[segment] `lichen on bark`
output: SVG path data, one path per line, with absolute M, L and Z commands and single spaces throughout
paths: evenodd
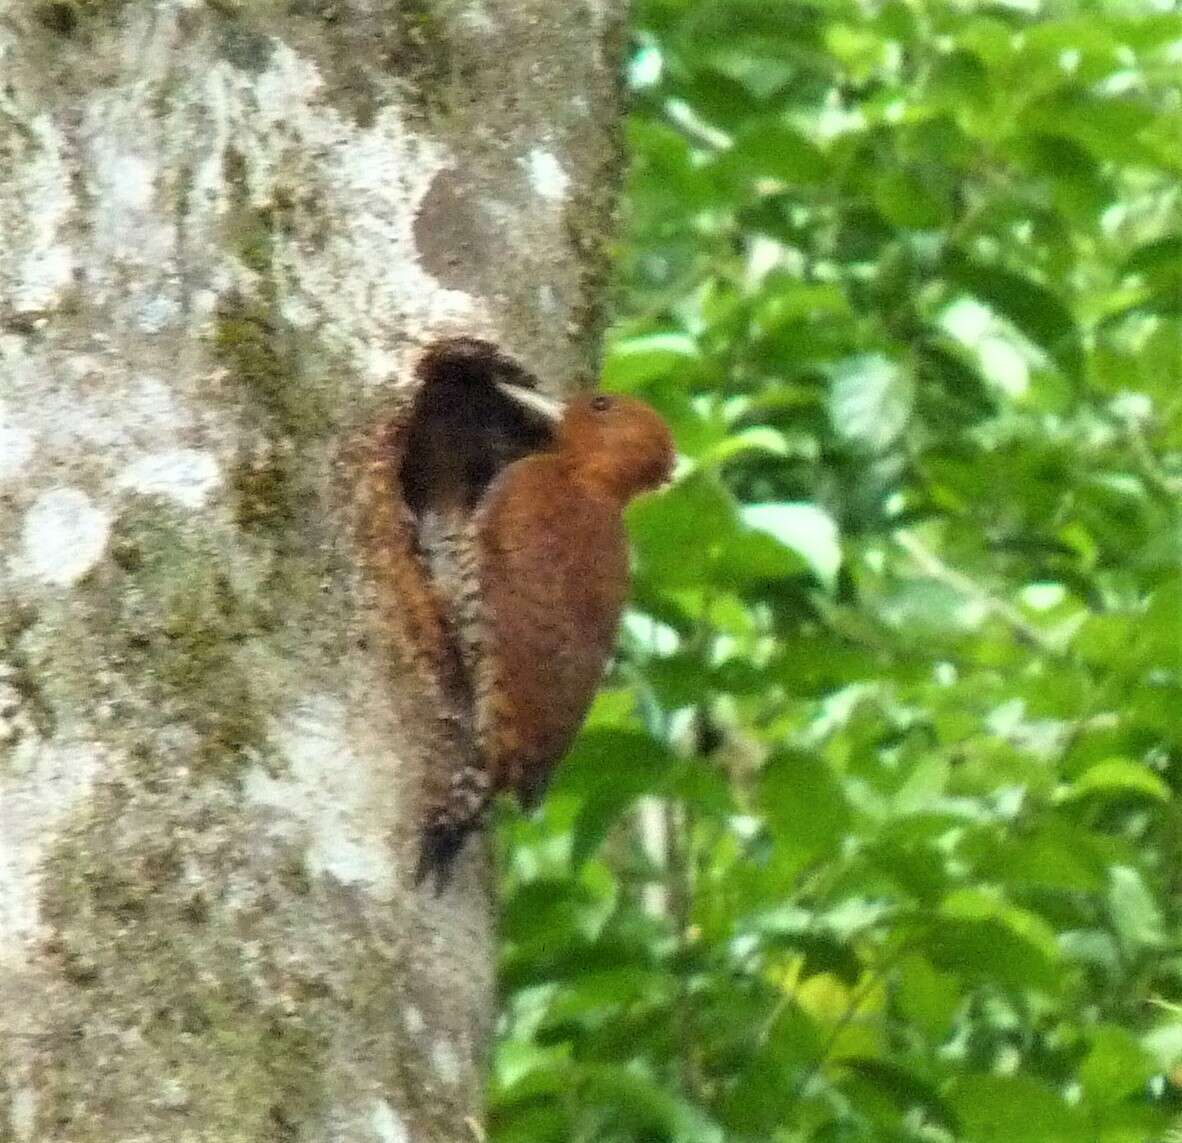
M 477 845 L 440 899 L 413 887 L 415 776 L 436 759 L 388 654 L 353 542 L 350 441 L 399 400 L 419 347 L 454 334 L 490 337 L 561 388 L 592 364 L 597 255 L 611 203 L 617 12 L 608 4 L 555 6 L 541 0 L 311 0 L 258 4 L 227 0 L 20 0 L 0 20 L 0 609 L 0 1142 L 465 1140 L 478 1106 L 492 1001 L 492 932 L 486 859 Z
M 234 1140 L 295 1137 L 324 1114 L 328 1055 L 327 1015 L 308 997 L 316 992 L 315 969 L 293 966 L 290 947 L 279 965 L 270 955 L 283 946 L 284 914 L 261 901 L 268 885 L 243 868 L 232 898 L 225 877 L 238 862 L 234 834 L 244 828 L 228 799 L 206 792 L 188 803 L 166 791 L 153 795 L 114 786 L 101 791 L 99 809 L 66 833 L 46 862 L 45 920 L 52 930 L 45 956 L 56 970 L 49 1001 L 76 1023 L 70 1051 L 48 1053 L 43 1078 L 42 1122 L 62 1136 L 85 1143 L 110 1139 L 107 1114 L 93 1107 L 91 1092 L 152 1138 L 170 1137 L 188 1118 L 200 1123 L 205 1137 Z M 299 901 L 286 888 L 275 900 Z M 195 834 L 207 844 L 191 844 Z M 194 822 L 187 810 L 200 810 Z

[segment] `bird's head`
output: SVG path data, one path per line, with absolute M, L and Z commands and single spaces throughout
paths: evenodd
M 580 480 L 624 502 L 645 491 L 657 488 L 669 479 L 677 456 L 668 426 L 654 410 L 639 400 L 618 394 L 584 393 L 562 401 L 516 385 L 500 384 L 502 392 L 552 424 L 555 450 L 566 457 Z

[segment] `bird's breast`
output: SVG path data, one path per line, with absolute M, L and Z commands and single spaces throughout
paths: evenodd
M 531 767 L 551 765 L 566 749 L 582 721 L 610 654 L 627 588 L 627 559 L 625 537 L 619 510 L 614 504 L 591 496 L 552 467 L 521 462 L 493 488 L 479 524 L 481 594 L 487 630 L 484 643 L 489 664 L 490 716 L 484 721 L 496 766 L 508 784 L 516 784 Z

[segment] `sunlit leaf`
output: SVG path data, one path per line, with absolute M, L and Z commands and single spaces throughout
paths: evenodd
M 742 520 L 750 527 L 767 534 L 802 558 L 822 583 L 831 585 L 841 564 L 842 556 L 838 529 L 831 517 L 817 505 L 801 503 L 750 504 L 742 510 Z
M 1165 938 L 1161 908 L 1139 871 L 1129 866 L 1116 866 L 1110 870 L 1109 904 L 1117 932 L 1130 949 L 1159 947 Z
M 1081 799 L 1091 796 L 1114 798 L 1125 796 L 1139 796 L 1162 802 L 1168 801 L 1171 795 L 1169 787 L 1155 774 L 1145 766 L 1126 759 L 1114 758 L 1094 764 L 1077 779 L 1064 788 L 1061 795 L 1067 801 Z
M 847 440 L 870 452 L 881 452 L 890 446 L 903 431 L 910 416 L 913 402 L 913 387 L 910 377 L 899 365 L 880 355 L 864 355 L 844 360 L 834 369 L 829 398 L 829 413 L 837 432 Z
M 1030 278 L 1010 270 L 976 261 L 959 251 L 953 251 L 946 258 L 945 271 L 953 282 L 1008 319 L 1051 357 L 1073 379 L 1081 373 L 1084 359 L 1080 333 L 1073 317 L 1063 301 L 1051 290 Z
M 699 357 L 698 349 L 692 338 L 680 332 L 666 332 L 619 339 L 611 343 L 603 365 L 602 380 L 606 387 L 616 389 L 628 389 L 649 381 L 674 374 L 678 369 L 694 363 Z

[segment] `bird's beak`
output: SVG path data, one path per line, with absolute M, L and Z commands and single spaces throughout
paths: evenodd
M 525 410 L 539 415 L 551 423 L 557 423 L 561 418 L 565 403 L 560 399 L 543 394 L 534 389 L 507 382 L 496 382 L 496 387 L 500 392 Z

